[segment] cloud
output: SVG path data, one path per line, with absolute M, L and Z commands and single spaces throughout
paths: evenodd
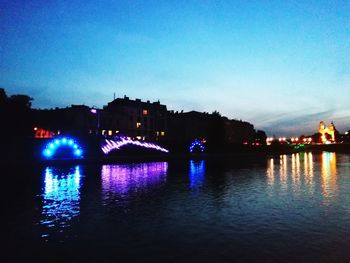
M 276 119 L 271 120 L 260 127 L 269 134 L 279 134 L 287 136 L 292 135 L 311 134 L 317 132 L 318 125 L 321 120 L 328 121 L 332 121 L 334 116 L 334 110 L 328 110 L 326 111 L 322 111 L 314 113 L 299 115 L 294 115 L 293 113 L 286 115 L 280 114 Z

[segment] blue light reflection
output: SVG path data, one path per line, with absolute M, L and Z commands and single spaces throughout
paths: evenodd
M 80 197 L 81 175 L 79 166 L 76 166 L 68 170 L 64 170 L 48 167 L 45 169 L 45 173 L 43 194 L 42 217 L 40 224 L 47 227 L 46 231 L 50 231 L 51 228 L 54 233 L 58 233 L 57 228 L 61 230 L 70 226 L 71 220 L 80 214 Z M 50 233 L 46 233 L 41 236 L 47 238 L 48 238 Z
M 205 161 L 203 160 L 199 161 L 195 161 L 191 160 L 190 163 L 190 174 L 189 172 L 190 186 L 191 190 L 194 190 L 199 188 L 203 186 L 205 177 Z

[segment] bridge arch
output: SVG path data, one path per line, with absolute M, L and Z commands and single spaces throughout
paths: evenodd
M 53 158 L 57 152 L 58 149 L 62 147 L 67 147 L 71 148 L 73 156 L 73 157 L 77 158 L 81 158 L 83 155 L 83 151 L 80 145 L 72 138 L 62 137 L 60 138 L 55 138 L 49 141 L 46 145 L 42 153 L 44 157 L 49 158 Z
M 201 151 L 199 152 L 204 152 L 205 148 L 204 142 L 203 142 L 199 140 L 195 140 L 190 144 L 189 149 L 190 153 L 192 153 L 196 151 L 197 150 Z

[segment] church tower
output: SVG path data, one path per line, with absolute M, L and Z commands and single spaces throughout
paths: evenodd
M 321 139 L 322 143 L 326 144 L 327 143 L 335 142 L 335 126 L 333 122 L 331 122 L 330 126 L 326 127 L 325 123 L 322 120 L 319 125 L 319 132 L 321 135 Z

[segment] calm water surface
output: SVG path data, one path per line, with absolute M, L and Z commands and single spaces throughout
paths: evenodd
M 344 262 L 350 262 L 350 155 L 324 152 L 320 154 L 304 153 L 277 156 L 272 158 L 252 159 L 202 160 L 103 165 L 91 165 L 53 166 L 37 168 L 10 167 L 3 171 L 3 185 L 6 203 L 7 255 L 8 261 L 31 260 L 51 262 L 55 261 L 134 262 Z

